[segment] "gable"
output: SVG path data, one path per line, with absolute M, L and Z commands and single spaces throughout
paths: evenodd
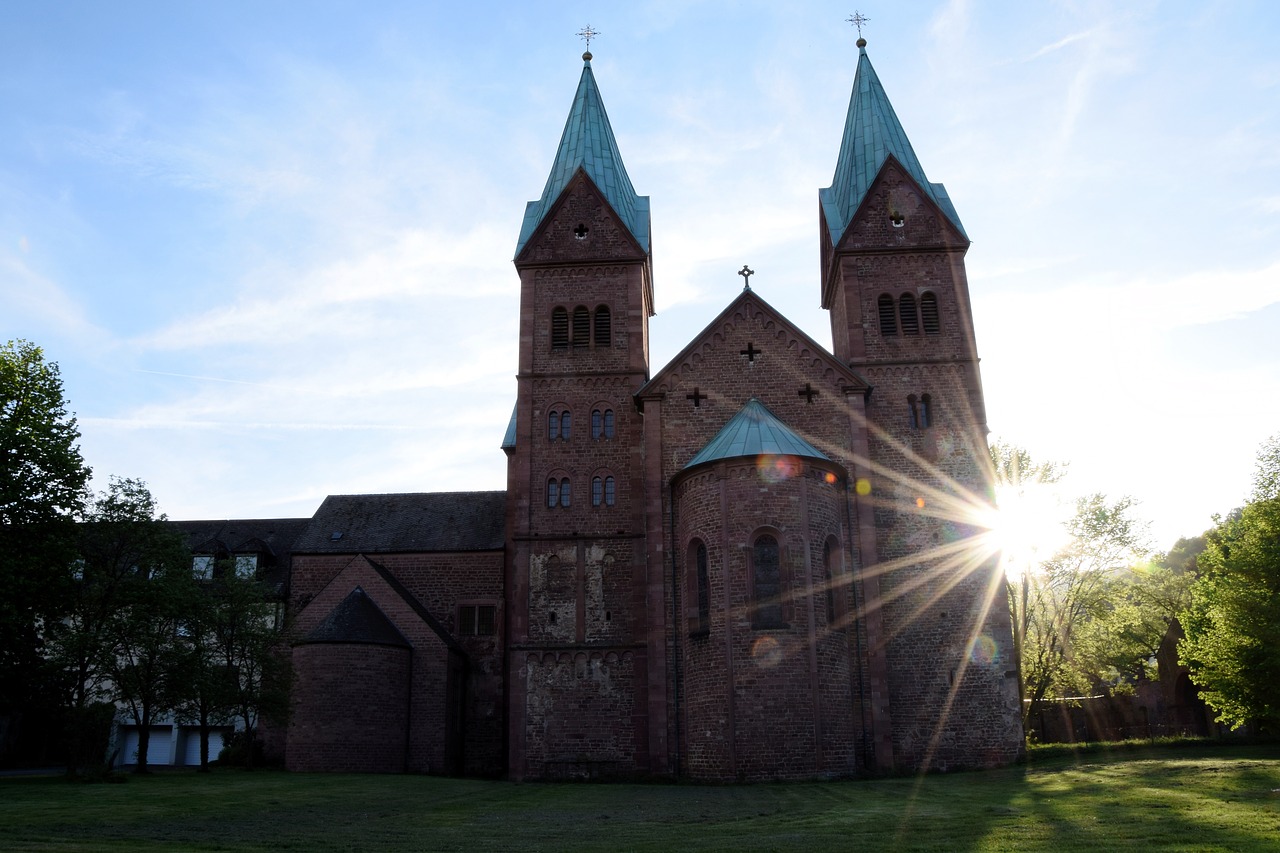
M 832 461 L 846 458 L 852 447 L 848 395 L 865 395 L 871 386 L 769 305 L 753 291 L 744 291 L 713 321 L 691 343 L 636 394 L 643 407 L 660 411 L 662 469 L 664 480 L 673 477 L 714 440 L 754 397 L 783 425 Z
M 579 167 L 550 207 L 541 213 L 537 224 L 523 241 L 515 259 L 517 264 L 596 262 L 604 260 L 643 260 L 647 258 L 649 219 L 648 197 L 637 197 L 633 203 L 637 234 L 632 231 L 601 189 L 583 168 Z
M 888 157 L 864 196 L 835 248 L 837 252 L 873 249 L 892 250 L 928 248 L 967 248 L 969 241 L 953 220 L 954 212 L 948 214 L 896 159 Z M 950 206 L 950 201 L 940 184 L 931 184 L 931 188 Z
M 804 381 L 820 381 L 827 389 L 844 394 L 851 390 L 866 392 L 871 388 L 863 379 L 751 290 L 745 290 L 713 320 L 679 353 L 636 393 L 642 404 L 644 399 L 663 396 L 695 374 L 704 372 L 699 367 L 745 324 L 757 324 L 763 336 L 760 341 L 747 341 L 759 348 L 767 338 L 771 360 L 778 366 L 785 362 L 787 372 Z M 737 355 L 754 366 L 756 356 L 739 351 Z M 734 410 L 747 401 L 745 397 Z

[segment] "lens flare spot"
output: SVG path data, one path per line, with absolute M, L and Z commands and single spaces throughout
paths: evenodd
M 829 484 L 833 484 L 837 481 L 836 475 L 830 472 L 826 472 L 824 476 L 825 482 Z
M 925 506 L 925 500 L 921 497 L 917 497 L 915 501 L 917 508 L 923 509 Z
M 865 478 L 858 478 L 855 485 L 855 490 L 858 495 L 863 496 L 869 495 L 871 492 L 871 484 L 869 480 Z
M 757 463 L 757 471 L 761 479 L 769 483 L 778 483 L 796 476 L 800 471 L 800 463 L 797 458 L 785 456 L 761 456 Z
M 995 641 L 989 636 L 984 634 L 977 637 L 970 643 L 969 658 L 974 665 L 988 666 L 994 663 L 997 657 L 997 647 Z
M 777 640 L 770 636 L 759 637 L 752 645 L 751 650 L 752 658 L 762 667 L 774 667 L 781 661 L 782 653 L 781 647 Z

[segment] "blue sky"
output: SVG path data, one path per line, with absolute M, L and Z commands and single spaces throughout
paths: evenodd
M 111 474 L 144 478 L 171 518 L 309 515 L 327 493 L 503 488 L 506 460 L 498 448 L 515 394 L 518 279 L 510 262 L 526 202 L 540 195 L 580 72 L 580 27 L 599 29 L 592 63 L 634 186 L 652 199 L 655 285 L 652 362 L 655 372 L 738 292 L 743 262 L 757 271 L 752 287 L 824 344 L 830 323 L 818 307 L 817 190 L 830 183 L 856 61 L 850 6 L 824 2 L 641 2 L 584 10 L 546 3 L 8 3 L 0 33 L 0 338 L 28 337 L 59 363 L 98 486 Z M 930 179 L 945 183 L 973 242 L 967 260 L 991 430 L 1040 456 L 1071 462 L 1071 489 L 1135 495 L 1162 549 L 1245 499 L 1256 446 L 1280 427 L 1280 5 L 1265 2 L 887 2 L 863 3 L 869 54 Z

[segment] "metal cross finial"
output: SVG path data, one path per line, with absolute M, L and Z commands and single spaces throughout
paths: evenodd
M 750 269 L 745 263 L 743 267 L 738 273 L 740 275 L 744 278 L 744 290 L 750 290 L 749 277 L 754 274 L 754 271 Z
M 862 26 L 868 22 L 869 18 L 863 16 L 857 11 L 845 20 L 857 27 L 859 38 L 862 36 Z
M 601 34 L 597 31 L 593 30 L 589 24 L 576 34 L 585 41 L 588 53 L 590 49 L 590 41 Z

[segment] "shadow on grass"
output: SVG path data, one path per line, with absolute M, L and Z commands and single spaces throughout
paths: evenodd
M 453 850 L 787 850 L 866 849 L 971 851 L 1000 849 L 1107 850 L 1170 849 L 1273 849 L 1280 818 L 1280 751 L 1273 747 L 1163 749 L 1036 756 L 1028 766 L 995 771 L 847 782 L 729 786 L 661 785 L 518 784 L 421 777 L 305 775 L 270 771 L 156 774 L 121 785 L 76 786 L 53 779 L 0 779 L 0 848 L 21 850 L 146 849 Z

